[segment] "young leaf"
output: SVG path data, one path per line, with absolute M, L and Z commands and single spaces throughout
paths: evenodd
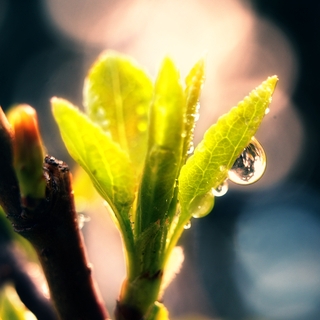
M 200 59 L 194 66 L 189 73 L 185 80 L 186 86 L 185 92 L 187 109 L 186 110 L 186 120 L 185 133 L 186 135 L 184 145 L 184 149 L 183 153 L 186 157 L 188 150 L 193 148 L 193 134 L 196 120 L 199 116 L 198 112 L 199 106 L 199 102 L 201 91 L 203 85 L 205 73 L 204 75 L 205 62 L 204 59 Z
M 115 53 L 111 51 L 107 51 L 101 55 L 90 71 L 85 81 L 83 94 L 84 96 L 84 105 L 91 120 L 99 125 L 105 132 L 109 132 L 113 140 L 119 143 L 123 150 L 129 152 L 130 157 L 134 165 L 138 170 L 142 169 L 143 162 L 145 157 L 147 142 L 148 113 L 153 92 L 153 85 L 151 81 L 144 71 L 129 57 Z
M 238 156 L 248 144 L 258 128 L 264 116 L 271 99 L 278 78 L 274 76 L 269 78 L 253 91 L 241 102 L 227 114 L 219 118 L 218 122 L 209 128 L 205 134 L 203 139 L 196 149 L 194 155 L 189 158 L 185 166 L 182 167 L 179 179 L 179 199 L 182 211 L 180 221 L 185 222 L 190 218 L 192 213 L 190 210 L 193 206 L 193 201 L 199 201 L 199 197 L 204 197 L 213 188 L 217 188 L 227 177 L 228 171 L 232 166 Z
M 135 227 L 137 232 L 139 233 L 147 229 L 150 224 L 163 219 L 169 207 L 173 194 L 176 179 L 179 173 L 182 154 L 182 150 L 184 138 L 183 134 L 184 128 L 185 102 L 183 89 L 179 81 L 179 74 L 171 60 L 166 58 L 163 63 L 156 82 L 154 101 L 150 113 L 148 150 L 141 184 L 139 192 L 137 219 Z
M 45 153 L 44 148 L 39 130 L 37 115 L 36 110 L 28 105 L 23 104 L 15 106 L 11 109 L 8 115 L 9 122 L 12 126 L 14 133 L 13 147 L 14 153 L 14 166 L 19 183 L 22 196 L 26 198 L 40 199 L 45 197 L 46 182 L 43 176 L 43 161 Z M 25 204 L 27 206 L 27 199 Z
M 51 98 L 53 114 L 58 125 L 64 142 L 70 154 L 78 164 L 80 164 L 89 175 L 95 187 L 102 197 L 107 201 L 114 212 L 119 222 L 121 229 L 124 229 L 126 234 L 130 236 L 131 230 L 129 215 L 129 211 L 134 200 L 135 184 L 135 179 L 130 161 L 128 155 L 99 127 L 91 121 L 75 107 L 67 101 L 59 98 Z

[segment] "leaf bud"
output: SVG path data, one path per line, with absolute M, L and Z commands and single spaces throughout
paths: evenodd
M 20 187 L 22 198 L 31 200 L 32 199 L 40 199 L 45 197 L 45 192 L 46 182 L 43 173 L 43 169 L 44 149 L 41 137 L 39 131 L 37 115 L 35 109 L 28 105 L 23 104 L 15 106 L 9 113 L 8 116 L 9 121 L 12 126 L 14 133 L 13 153 L 14 155 L 14 166 Z

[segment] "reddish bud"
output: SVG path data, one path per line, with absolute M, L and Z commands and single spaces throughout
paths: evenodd
M 21 192 L 23 198 L 27 198 L 40 199 L 45 197 L 45 189 L 46 183 L 43 174 L 43 168 L 44 150 L 42 140 L 39 132 L 37 115 L 35 109 L 28 105 L 18 105 L 9 112 L 8 118 L 13 128 L 14 134 L 13 152 L 14 154 L 14 166 L 19 183 Z

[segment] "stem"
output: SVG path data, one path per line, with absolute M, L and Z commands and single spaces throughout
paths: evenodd
M 152 309 L 153 305 L 157 298 L 163 274 L 163 272 L 159 270 L 156 274 L 142 274 L 132 281 L 126 279 L 123 284 L 118 302 L 115 311 L 115 320 L 144 320 Z
M 30 311 L 36 316 L 38 320 L 56 320 L 57 316 L 51 303 L 42 293 L 37 287 L 28 273 L 27 269 L 16 252 L 14 246 L 8 241 L 6 241 L 0 245 L 0 285 L 4 285 L 6 283 L 12 283 L 21 300 Z
M 45 160 L 44 169 L 47 182 L 46 198 L 34 209 L 23 208 L 20 218 L 12 220 L 15 231 L 30 241 L 37 253 L 49 285 L 51 296 L 61 320 L 77 319 L 86 320 L 103 320 L 108 319 L 108 314 L 96 289 L 92 277 L 92 270 L 87 258 L 83 239 L 79 229 L 71 185 L 71 178 L 67 164 L 47 156 Z

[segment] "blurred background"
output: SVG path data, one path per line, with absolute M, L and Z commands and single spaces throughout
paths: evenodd
M 317 167 L 320 160 L 319 124 L 320 108 L 319 96 L 320 52 L 320 4 L 315 1 L 253 0 L 117 0 L 0 0 L 0 105 L 6 110 L 15 103 L 27 103 L 37 109 L 41 122 L 41 130 L 48 153 L 73 165 L 62 143 L 50 110 L 49 99 L 53 96 L 64 97 L 81 107 L 83 81 L 87 70 L 101 51 L 110 49 L 131 55 L 154 77 L 163 56 L 169 54 L 180 68 L 182 79 L 199 57 L 205 54 L 207 58 L 207 77 L 201 101 L 200 118 L 196 129 L 195 144 L 200 141 L 205 130 L 254 88 L 269 76 L 277 74 L 280 79 L 270 109 L 256 137 L 264 147 L 268 157 L 267 171 L 260 181 L 253 185 L 239 187 L 230 183 L 228 194 L 216 200 L 214 211 L 204 219 L 193 220 L 191 229 L 186 231 L 181 242 L 185 253 L 185 263 L 180 273 L 169 288 L 164 298 L 173 319 L 184 319 L 193 313 L 198 319 L 263 320 L 320 320 L 320 172 Z M 82 210 L 92 218 L 83 229 L 94 271 L 106 303 L 113 308 L 125 272 L 118 234 L 110 222 L 100 200 L 96 200 L 91 214 L 84 203 Z

